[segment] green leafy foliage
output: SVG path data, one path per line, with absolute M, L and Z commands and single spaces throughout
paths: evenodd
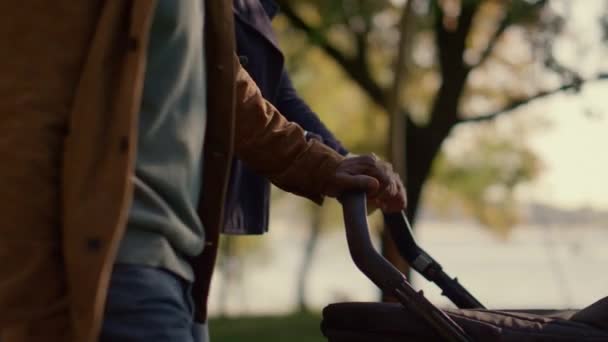
M 505 136 L 500 136 L 492 127 L 480 132 L 471 137 L 469 142 L 454 154 L 442 153 L 437 157 L 434 163 L 432 176 L 427 194 L 433 207 L 446 214 L 450 214 L 465 212 L 474 217 L 482 224 L 492 229 L 501 236 L 506 236 L 513 225 L 519 223 L 519 208 L 514 195 L 517 187 L 522 184 L 534 180 L 541 170 L 541 163 L 537 156 L 526 145 L 522 140 L 517 141 Z

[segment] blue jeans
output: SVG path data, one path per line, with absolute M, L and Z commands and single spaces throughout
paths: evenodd
M 136 265 L 116 264 L 112 272 L 100 342 L 166 342 L 208 342 L 208 336 L 207 327 L 194 321 L 193 316 L 194 306 L 191 294 L 191 284 L 173 273 L 157 268 Z

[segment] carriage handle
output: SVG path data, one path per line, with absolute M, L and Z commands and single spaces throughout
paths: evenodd
M 361 272 L 365 274 L 374 284 L 384 291 L 396 297 L 403 306 L 421 317 L 447 341 L 452 342 L 472 342 L 471 338 L 465 333 L 463 329 L 446 314 L 437 308 L 423 296 L 422 291 L 416 292 L 403 274 L 376 251 L 371 242 L 366 214 L 366 197 L 364 192 L 348 192 L 340 195 L 338 199 L 342 203 L 347 242 L 352 259 Z

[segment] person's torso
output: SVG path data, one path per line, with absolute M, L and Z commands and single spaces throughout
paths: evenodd
M 137 126 L 147 50 L 148 33 L 155 6 L 155 0 L 134 0 L 129 2 L 113 1 L 104 2 L 100 9 L 87 60 L 83 68 L 71 111 L 70 132 L 65 140 L 63 160 L 63 179 L 70 179 L 62 184 L 62 219 L 64 242 L 64 258 L 67 271 L 68 285 L 72 290 L 70 303 L 77 340 L 83 342 L 94 341 L 101 323 L 105 293 L 118 245 L 124 233 L 133 186 L 131 179 L 135 162 Z M 205 0 L 205 44 L 208 87 L 207 105 L 208 113 L 204 147 L 203 178 L 205 196 L 200 198 L 198 209 L 199 216 L 206 230 L 206 240 L 204 252 L 192 260 L 193 269 L 198 282 L 194 285 L 198 320 L 205 320 L 205 305 L 217 246 L 218 230 L 221 225 L 224 199 L 234 144 L 235 55 L 232 7 L 220 0 Z
M 284 64 L 284 57 L 278 46 L 277 39 L 271 25 L 271 21 L 277 10 L 276 3 L 269 1 L 263 3 L 258 0 L 233 0 L 233 7 L 235 18 L 235 30 L 238 56 L 242 65 L 255 81 L 265 98 L 272 102 L 277 98 Z M 227 195 L 225 220 L 221 231 L 230 234 L 264 234 L 268 229 L 269 218 L 270 186 L 269 181 L 252 170 L 240 160 L 234 159 L 232 165 L 230 181 Z
M 185 258 L 199 255 L 203 248 L 204 231 L 197 213 L 202 174 L 202 153 L 206 122 L 205 70 L 203 44 L 204 6 L 201 0 L 185 1 L 159 0 L 151 26 L 146 69 L 139 119 L 139 130 L 134 179 L 134 194 L 128 220 L 127 230 L 120 247 L 116 262 L 159 267 L 169 270 L 188 280 L 193 281 L 193 273 Z

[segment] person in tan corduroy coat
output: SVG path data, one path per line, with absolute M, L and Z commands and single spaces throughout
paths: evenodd
M 145 67 L 148 32 L 155 5 L 154 0 L 105 0 L 69 1 L 24 0 L 0 2 L 0 40 L 4 46 L 0 50 L 0 342 L 49 341 L 96 342 L 100 329 L 108 283 L 118 244 L 124 231 L 126 218 L 132 195 L 131 177 L 136 149 L 137 121 Z M 317 141 L 306 142 L 302 128 L 286 121 L 261 95 L 254 83 L 235 58 L 231 1 L 206 0 L 206 42 L 209 116 L 204 150 L 203 196 L 198 212 L 206 230 L 206 244 L 203 254 L 191 261 L 196 277 L 194 288 L 197 321 L 206 321 L 206 304 L 216 252 L 227 178 L 233 153 L 285 190 L 319 201 L 326 195 L 334 196 L 345 190 L 354 188 L 382 193 L 387 203 L 397 209 L 404 206 L 402 187 L 391 178 L 390 170 L 379 168 L 372 157 L 345 159 Z

